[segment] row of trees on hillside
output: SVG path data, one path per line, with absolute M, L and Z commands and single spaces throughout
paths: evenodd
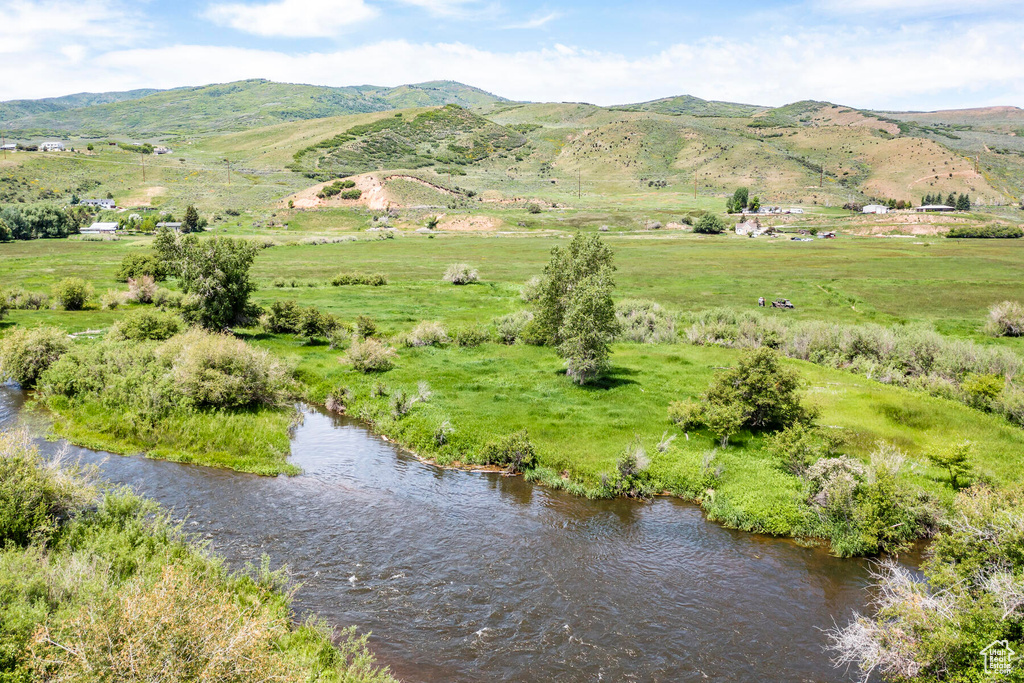
M 929 194 L 922 197 L 922 205 L 944 205 L 953 207 L 958 211 L 970 211 L 972 206 L 970 198 L 968 194 L 958 194 L 950 193 L 944 198 L 941 192 L 933 195 Z

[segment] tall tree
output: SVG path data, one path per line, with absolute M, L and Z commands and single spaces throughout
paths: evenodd
M 615 314 L 615 307 L 611 297 L 612 284 L 609 271 L 605 270 L 585 278 L 576 285 L 570 294 L 563 324 L 559 332 L 560 342 L 558 352 L 566 361 L 568 376 L 578 384 L 583 385 L 599 377 L 607 370 L 610 351 L 609 345 L 619 330 Z
M 186 209 L 185 215 L 182 224 L 181 229 L 183 233 L 191 233 L 199 231 L 199 213 L 193 205 L 189 205 Z
M 537 322 L 550 344 L 558 345 L 562 342 L 561 331 L 572 292 L 584 278 L 605 273 L 611 282 L 611 273 L 616 269 L 612 263 L 612 252 L 596 235 L 586 236 L 578 232 L 568 246 L 553 248 L 551 258 L 544 271 L 544 276 L 538 301 Z

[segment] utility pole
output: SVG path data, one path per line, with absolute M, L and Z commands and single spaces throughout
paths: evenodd
M 0 145 L 3 149 L 3 157 L 5 161 L 7 158 L 6 150 L 5 131 L 0 132 Z
M 695 201 L 697 199 L 698 185 L 698 179 L 696 171 L 695 170 L 694 179 L 694 197 Z
M 142 163 L 142 178 L 143 182 L 146 182 L 145 167 L 145 156 L 146 156 L 144 152 L 140 152 Z
M 582 168 L 578 167 L 578 199 L 581 199 L 582 194 L 581 189 L 581 169 Z
M 819 187 L 823 189 L 823 182 L 824 166 L 822 165 L 820 169 L 820 176 Z

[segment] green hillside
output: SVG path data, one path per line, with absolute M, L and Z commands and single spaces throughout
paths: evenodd
M 702 117 L 730 117 L 743 118 L 752 116 L 766 110 L 766 107 L 735 103 L 705 100 L 689 95 L 675 96 L 643 103 L 628 105 L 622 105 L 614 108 L 629 111 L 646 111 L 666 114 L 687 115 Z
M 130 91 L 99 93 L 81 93 L 58 97 L 33 100 L 14 100 L 0 103 L 0 119 L 3 123 L 43 114 L 50 114 L 75 109 L 139 99 L 161 91 L 154 89 L 139 89 Z
M 255 128 L 283 122 L 413 107 L 435 106 L 453 103 L 465 106 L 479 106 L 504 100 L 481 90 L 457 83 L 443 81 L 389 88 L 372 86 L 332 87 L 277 83 L 265 80 L 249 80 L 231 83 L 153 92 L 139 97 L 128 97 L 129 93 L 96 95 L 94 103 L 85 99 L 76 107 L 72 96 L 60 104 L 47 105 L 40 101 L 35 107 L 23 102 L 0 103 L 0 124 L 13 138 L 65 133 L 95 138 L 121 135 L 142 139 L 189 136 Z

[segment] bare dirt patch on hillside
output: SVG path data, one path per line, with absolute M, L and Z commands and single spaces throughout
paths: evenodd
M 466 232 L 488 232 L 497 230 L 502 222 L 495 218 L 486 216 L 442 216 L 437 228 L 443 231 Z

